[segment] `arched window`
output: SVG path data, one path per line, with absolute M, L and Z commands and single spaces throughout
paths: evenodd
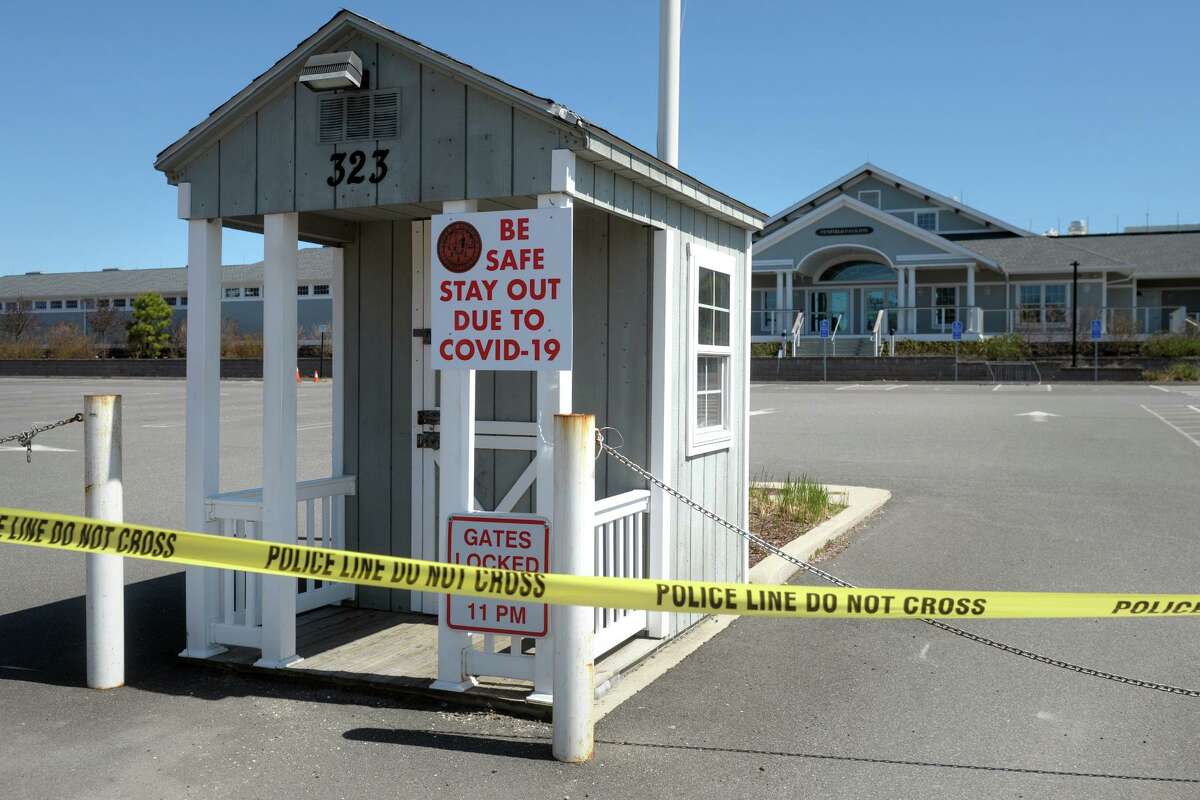
M 893 282 L 896 278 L 895 271 L 885 265 L 870 261 L 855 260 L 844 262 L 828 269 L 821 275 L 820 282 Z

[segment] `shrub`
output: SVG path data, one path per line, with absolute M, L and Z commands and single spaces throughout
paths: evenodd
M 1164 370 L 1158 371 L 1146 371 L 1143 376 L 1148 380 L 1154 382 L 1200 382 L 1200 367 L 1186 362 L 1174 362 Z
M 1175 334 L 1156 334 L 1143 341 L 1141 348 L 1141 354 L 1146 357 L 1161 358 L 1173 358 L 1200 357 L 1200 337 Z
M 26 340 L 11 342 L 0 342 L 0 359 L 8 360 L 25 359 L 38 359 L 43 358 L 45 349 L 43 344 Z
M 776 358 L 781 344 L 774 342 L 757 342 L 751 344 L 751 358 Z
M 169 328 L 173 312 L 160 293 L 149 292 L 138 295 L 133 301 L 131 318 L 127 328 L 127 336 L 129 347 L 135 358 L 158 358 L 165 354 L 170 342 Z
M 94 338 L 86 334 L 77 326 L 67 323 L 59 323 L 50 328 L 46 336 L 46 357 L 53 359 L 88 359 L 95 358 L 97 354 L 97 348 Z
M 1029 344 L 1018 332 L 994 336 L 980 341 L 959 342 L 959 356 L 968 359 L 979 359 L 991 361 L 1008 361 L 1029 359 L 1031 350 Z M 950 341 L 927 341 L 897 340 L 896 345 L 897 355 L 953 355 L 955 351 L 954 343 Z
M 797 480 L 788 475 L 780 487 L 752 486 L 750 493 L 750 509 L 752 514 L 761 518 L 780 519 L 809 527 L 822 521 L 845 506 L 833 500 L 825 486 L 815 482 L 802 475 Z
M 238 358 L 261 358 L 263 354 L 263 340 L 261 334 L 243 335 L 239 333 L 236 323 L 231 320 L 224 320 L 222 324 L 221 339 L 221 357 Z

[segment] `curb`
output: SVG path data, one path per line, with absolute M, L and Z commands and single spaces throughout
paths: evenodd
M 731 615 L 711 615 L 704 618 L 662 646 L 651 650 L 624 668 L 606 674 L 602 664 L 597 665 L 599 695 L 594 704 L 594 718 L 597 722 L 634 695 L 651 684 L 739 618 Z M 847 507 L 837 515 L 784 546 L 782 550 L 789 555 L 805 560 L 827 543 L 845 534 L 883 506 L 892 496 L 890 491 L 866 487 L 828 485 L 830 494 L 845 494 Z M 778 556 L 772 554 L 750 569 L 749 583 L 784 583 L 801 569 Z M 756 483 L 767 486 L 771 483 Z

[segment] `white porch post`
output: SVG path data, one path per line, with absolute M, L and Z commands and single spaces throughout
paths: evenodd
M 206 498 L 219 492 L 219 408 L 221 265 L 222 222 L 218 219 L 188 220 L 187 316 L 185 470 L 185 525 L 189 531 L 218 533 L 217 524 L 208 521 Z M 207 658 L 225 650 L 211 639 L 210 625 L 219 615 L 218 570 L 189 565 L 185 570 L 186 600 L 186 646 L 181 655 L 196 658 Z M 186 218 L 189 212 L 187 199 L 189 184 L 180 184 L 180 216 Z
M 475 370 L 440 370 L 441 392 L 440 415 L 438 526 L 439 535 L 447 530 L 449 514 L 473 510 L 475 466 L 474 448 L 476 424 L 475 419 Z M 447 604 L 439 598 L 438 607 L 438 677 L 431 687 L 445 691 L 464 691 L 476 685 L 474 678 L 466 674 L 464 650 L 471 645 L 469 633 L 452 629 L 447 624 Z M 477 202 L 473 200 L 443 202 L 443 213 L 468 213 L 477 211 Z
M 784 301 L 780 308 L 789 309 L 782 316 L 782 328 L 781 333 L 786 334 L 790 332 L 794 315 L 792 307 L 794 293 L 793 286 L 794 274 L 791 270 L 784 273 Z
M 1102 282 L 1101 289 L 1101 309 L 1100 313 L 1101 325 L 1101 330 L 1102 334 L 1107 334 L 1107 323 L 1108 313 L 1107 309 L 1108 303 L 1108 288 L 1107 270 L 1101 273 Z
M 263 448 L 262 539 L 295 545 L 297 540 L 296 457 L 296 389 L 297 321 L 298 215 L 294 213 L 265 214 L 263 326 L 264 348 L 263 377 Z M 262 576 L 262 605 L 261 658 L 256 665 L 278 668 L 297 661 L 295 630 L 296 604 L 296 580 L 283 576 Z
M 670 486 L 673 481 L 673 465 L 676 442 L 673 432 L 674 365 L 676 357 L 674 338 L 675 278 L 677 274 L 679 239 L 676 230 L 654 230 L 652 250 L 653 299 L 651 357 L 651 417 L 650 470 Z M 652 487 L 650 501 L 650 527 L 648 577 L 655 579 L 668 579 L 671 575 L 671 558 L 674 500 L 657 487 Z M 670 615 L 664 612 L 653 612 L 648 615 L 648 632 L 651 637 L 664 638 L 670 634 Z
M 333 384 L 332 389 L 332 407 L 331 476 L 343 475 L 344 468 L 344 365 L 345 355 L 343 334 L 345 315 L 343 252 L 339 249 L 335 254 L 331 283 L 332 299 L 331 331 L 333 338 L 331 351 Z M 344 517 L 344 498 L 339 498 L 337 516 L 340 521 Z
M 896 269 L 897 275 L 897 302 L 899 307 L 904 309 L 907 305 L 906 274 L 907 270 L 901 266 Z M 902 311 L 898 311 L 896 315 L 896 332 L 901 333 L 905 332 L 906 324 L 906 312 Z
M 785 287 L 784 273 L 781 271 L 776 271 L 776 312 L 773 317 L 772 333 L 780 333 L 782 313 L 782 310 L 785 306 Z
M 976 314 L 974 309 L 976 304 L 976 286 L 975 282 L 976 276 L 976 266 L 972 264 L 967 267 L 966 284 L 966 305 L 968 308 L 968 317 L 969 329 L 981 332 L 982 326 L 982 320 L 976 320 Z
M 908 325 L 909 332 L 914 334 L 918 332 L 918 317 L 915 309 L 916 305 L 916 269 L 910 266 L 906 286 L 908 294 L 907 304 L 911 310 L 908 312 L 910 317 Z
M 554 502 L 555 460 L 553 444 L 555 415 L 571 414 L 572 402 L 573 371 L 543 371 L 536 374 L 538 442 L 535 490 L 536 514 L 550 519 L 554 517 Z M 526 698 L 528 702 L 551 705 L 553 701 L 554 665 L 552 640 L 555 632 L 552 627 L 549 635 L 535 651 L 534 678 L 534 692 Z M 556 168 L 555 188 L 573 188 L 573 153 L 555 152 Z M 538 195 L 538 207 L 571 208 L 573 201 L 566 192 Z

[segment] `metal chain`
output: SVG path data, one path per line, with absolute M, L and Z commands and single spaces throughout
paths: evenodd
M 607 444 L 601 433 L 597 431 L 597 440 L 602 450 L 620 464 L 646 480 L 691 509 L 767 551 L 834 585 L 845 588 L 858 587 L 822 569 L 810 562 L 790 555 L 764 539 L 722 518 L 664 482 Z M 1200 691 L 1161 683 L 1136 679 L 1054 658 L 989 638 L 932 618 L 921 618 L 920 621 L 945 632 L 998 650 L 1080 674 L 1142 688 L 1200 699 Z
M 14 441 L 26 449 L 27 464 L 31 462 L 33 438 L 40 434 L 70 424 L 84 421 L 83 413 L 77 413 L 72 416 L 54 422 L 41 425 L 35 425 L 28 430 L 0 438 L 0 445 Z

